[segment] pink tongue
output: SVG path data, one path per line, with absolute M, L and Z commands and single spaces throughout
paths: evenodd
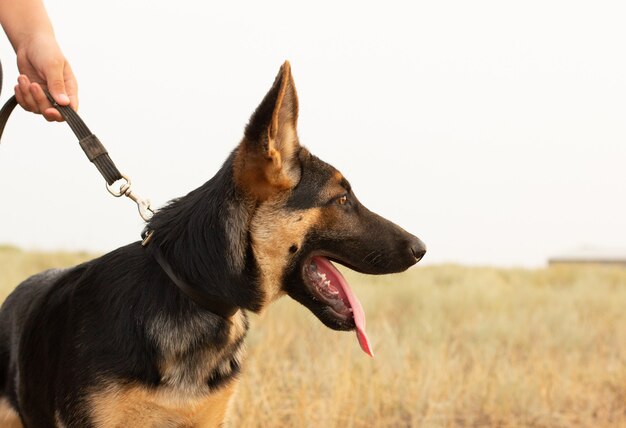
M 357 339 L 363 351 L 372 357 L 374 356 L 365 330 L 366 324 L 365 314 L 362 306 L 360 302 L 349 286 L 347 282 L 343 276 L 328 259 L 321 257 L 314 257 L 312 261 L 318 266 L 318 272 L 325 273 L 330 280 L 332 285 L 340 287 L 348 301 L 351 308 L 356 327 Z

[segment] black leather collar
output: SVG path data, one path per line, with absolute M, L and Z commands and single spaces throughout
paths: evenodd
M 198 305 L 207 310 L 228 320 L 240 309 L 238 306 L 228 303 L 216 296 L 207 294 L 198 290 L 190 285 L 175 274 L 171 266 L 164 257 L 157 245 L 149 245 L 153 230 L 142 233 L 143 240 L 142 244 L 146 249 L 154 258 L 162 269 L 176 286 L 188 297 Z

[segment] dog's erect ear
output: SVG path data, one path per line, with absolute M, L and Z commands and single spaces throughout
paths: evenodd
M 300 170 L 297 157 L 297 150 L 299 146 L 297 134 L 298 100 L 289 62 L 286 61 L 282 66 L 273 85 L 253 114 L 245 130 L 245 136 L 237 151 L 234 164 L 235 183 L 249 195 L 263 201 L 277 192 L 292 188 L 298 183 L 300 176 Z
M 296 128 L 298 116 L 298 100 L 289 62 L 287 60 L 281 67 L 272 87 L 266 95 L 251 117 L 245 131 L 246 138 L 255 142 L 272 143 L 276 145 L 276 149 L 280 150 L 282 144 L 297 144 Z

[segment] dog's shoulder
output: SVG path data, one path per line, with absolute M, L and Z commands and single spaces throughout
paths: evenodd
M 34 275 L 25 280 L 17 286 L 4 302 L 0 311 L 0 330 L 6 333 L 21 328 L 25 319 L 32 309 L 37 307 L 42 304 L 46 296 L 57 282 L 61 278 L 71 270 L 72 269 L 50 269 Z

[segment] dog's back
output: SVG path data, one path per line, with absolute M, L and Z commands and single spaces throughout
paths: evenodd
M 29 315 L 41 305 L 43 300 L 54 284 L 68 269 L 51 269 L 35 275 L 22 282 L 7 298 L 0 309 L 0 421 L 9 426 L 10 418 L 17 418 L 17 415 L 12 415 L 11 408 L 18 410 L 16 377 L 19 376 L 18 365 L 19 346 L 24 324 Z

